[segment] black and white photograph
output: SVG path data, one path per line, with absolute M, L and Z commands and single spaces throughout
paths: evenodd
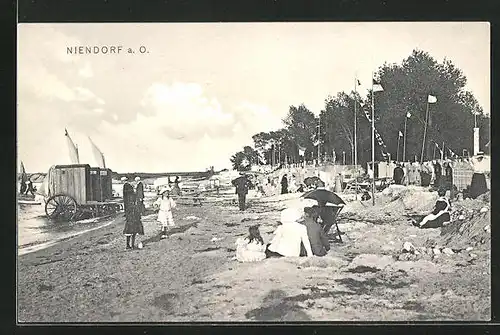
M 21 324 L 60 323 L 236 323 L 343 321 L 348 322 L 491 321 L 490 23 L 486 22 L 443 22 L 52 23 L 21 23 L 17 25 L 17 269 L 16 284 L 17 322 Z

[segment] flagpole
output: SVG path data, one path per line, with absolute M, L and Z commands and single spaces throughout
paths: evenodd
M 374 118 L 374 94 L 373 83 L 374 79 L 373 77 L 374 75 L 372 71 L 372 90 L 371 95 L 372 119 L 372 130 L 371 128 L 372 136 L 372 168 L 372 204 L 375 205 L 375 196 L 374 198 L 375 190 L 375 168 L 374 164 L 375 160 L 375 147 Z
M 405 162 L 406 148 L 406 143 L 407 129 L 407 125 L 408 113 L 406 113 L 405 118 L 404 127 L 404 131 L 403 148 L 403 162 Z
M 400 132 L 401 131 L 398 131 L 398 135 L 397 150 L 397 161 L 399 164 L 399 153 L 400 141 L 400 137 L 402 136 L 399 136 Z
M 321 114 L 319 114 L 318 117 L 318 167 L 320 163 L 320 150 L 321 142 L 320 138 L 321 134 Z
M 434 145 L 433 154 L 433 160 L 435 160 L 436 146 L 437 145 Z
M 426 136 L 428 119 L 429 111 L 429 103 L 427 99 L 426 112 L 426 116 L 424 130 L 423 140 L 421 153 L 420 164 L 424 163 L 423 162 L 423 157 L 424 153 Z
M 443 140 L 443 149 L 441 153 L 441 159 L 443 162 L 444 158 L 445 147 L 445 143 Z
M 354 110 L 354 158 L 355 178 L 355 183 L 356 201 L 357 199 L 358 190 L 357 179 L 357 172 L 358 174 L 357 165 L 357 79 L 355 76 L 355 82 L 354 89 L 355 93 Z

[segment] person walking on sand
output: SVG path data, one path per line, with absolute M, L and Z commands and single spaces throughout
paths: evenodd
M 266 258 L 265 251 L 266 247 L 259 231 L 259 225 L 255 225 L 250 227 L 249 228 L 249 235 L 244 238 L 238 238 L 236 242 L 236 259 L 240 262 L 251 262 L 260 261 Z
M 180 183 L 179 176 L 176 176 L 172 190 L 171 190 L 173 195 L 180 196 L 181 194 Z
M 270 244 L 267 245 L 265 253 L 267 258 L 272 257 L 299 257 L 301 250 L 301 243 L 304 246 L 305 252 L 308 257 L 313 256 L 311 246 L 307 232 L 307 228 L 298 222 L 304 217 L 302 212 L 295 208 L 286 208 L 281 213 L 281 225 L 275 230 L 273 239 Z
M 304 225 L 306 226 L 308 237 L 310 242 L 313 255 L 318 256 L 322 256 L 326 255 L 330 248 L 329 240 L 324 231 L 320 225 L 317 221 L 320 213 L 320 208 L 316 205 L 304 208 L 304 214 L 305 220 Z M 305 256 L 307 251 L 303 248 L 301 248 L 301 256 Z
M 239 208 L 240 211 L 244 211 L 246 208 L 246 196 L 248 193 L 250 182 L 247 177 L 248 176 L 244 175 L 232 181 L 233 186 L 235 186 L 235 192 L 238 196 Z
M 137 201 L 139 208 L 140 214 L 143 215 L 145 210 L 144 201 L 144 186 L 142 181 L 140 180 L 141 178 L 137 176 L 135 179 L 136 185 L 136 193 Z
M 161 239 L 165 239 L 167 236 L 167 230 L 176 226 L 174 220 L 172 210 L 177 207 L 175 201 L 171 198 L 170 193 L 170 188 L 166 187 L 160 192 L 160 196 L 155 203 L 155 206 L 159 207 L 158 217 L 157 220 L 161 226 Z
M 281 180 L 281 194 L 287 194 L 288 192 L 288 181 L 287 174 L 284 174 Z
M 144 235 L 144 230 L 139 209 L 135 192 L 133 187 L 130 183 L 126 182 L 123 187 L 123 196 L 125 215 L 125 226 L 123 232 L 126 237 L 126 248 L 131 249 L 135 248 L 135 240 L 137 234 Z

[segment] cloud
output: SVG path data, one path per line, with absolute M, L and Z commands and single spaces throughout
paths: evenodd
M 251 144 L 251 136 L 256 132 L 261 130 L 262 124 L 271 121 L 270 127 L 280 121 L 265 106 L 244 102 L 233 107 L 223 107 L 217 98 L 208 96 L 199 84 L 189 83 L 176 83 L 169 85 L 162 83 L 155 83 L 146 89 L 140 104 L 149 113 L 138 112 L 134 120 L 126 123 L 118 123 L 112 120 L 102 120 L 95 135 L 112 168 L 120 170 L 170 171 L 179 170 L 201 170 L 213 165 L 217 168 L 225 168 L 230 166 L 229 157 L 245 145 Z
M 87 62 L 84 67 L 81 68 L 78 73 L 81 77 L 88 78 L 90 78 L 94 76 L 91 66 L 89 62 Z

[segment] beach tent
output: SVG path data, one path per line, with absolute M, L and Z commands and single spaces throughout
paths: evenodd
M 169 184 L 169 177 L 161 177 L 154 180 L 153 185 L 157 190 L 159 187 L 166 186 Z

